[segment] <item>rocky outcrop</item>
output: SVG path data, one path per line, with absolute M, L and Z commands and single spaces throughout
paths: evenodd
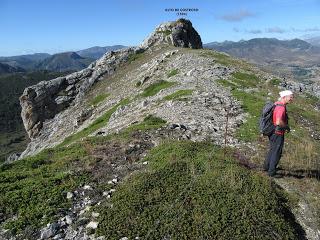
M 146 39 L 144 41 L 140 46 L 143 48 L 147 48 L 151 46 L 166 43 L 178 47 L 182 47 L 198 49 L 202 48 L 202 42 L 200 37 L 196 30 L 193 28 L 192 23 L 188 20 L 183 19 L 179 19 L 179 20 L 171 22 L 160 24 L 150 36 Z
M 90 87 L 96 82 L 97 82 L 102 75 L 112 75 L 116 69 L 123 63 L 127 61 L 130 55 L 142 51 L 140 48 L 128 48 L 126 49 L 107 53 L 100 59 L 90 64 L 88 68 L 71 74 L 65 77 L 61 77 L 48 81 L 43 81 L 33 86 L 31 86 L 25 89 L 23 94 L 20 98 L 20 102 L 22 109 L 21 116 L 26 130 L 30 138 L 33 139 L 39 135 L 45 120 L 53 118 L 58 113 L 69 107 L 71 103 L 76 104 L 85 94 Z
M 36 85 L 26 88 L 23 94 L 20 98 L 20 102 L 22 109 L 21 116 L 26 130 L 30 138 L 34 139 L 41 134 L 41 130 L 44 122 L 48 119 L 52 119 L 58 113 L 64 110 L 72 104 L 77 104 L 83 97 L 87 91 L 102 76 L 112 75 L 120 65 L 128 61 L 132 54 L 140 53 L 154 45 L 167 43 L 174 46 L 196 48 L 202 48 L 202 44 L 200 36 L 194 29 L 190 21 L 182 19 L 173 22 L 165 23 L 158 26 L 153 34 L 146 39 L 140 47 L 134 47 L 123 49 L 113 52 L 113 51 L 106 53 L 103 57 L 89 65 L 86 69 L 70 74 L 65 77 L 61 77 L 48 81 L 43 81 Z

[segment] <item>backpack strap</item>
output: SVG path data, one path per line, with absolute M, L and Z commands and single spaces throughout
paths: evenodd
M 289 118 L 287 112 L 286 105 L 282 104 L 273 104 L 276 106 L 274 107 L 279 106 L 283 106 L 285 109 L 285 113 L 287 121 L 288 123 Z

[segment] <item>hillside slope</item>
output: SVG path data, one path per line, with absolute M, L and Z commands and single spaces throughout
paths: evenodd
M 297 239 L 316 239 L 319 235 L 319 180 L 317 160 L 319 156 L 319 113 L 315 106 L 320 99 L 306 94 L 296 95 L 296 104 L 289 109 L 292 134 L 288 136 L 290 158 L 283 158 L 281 172 L 285 179 L 272 180 L 259 171 L 266 145 L 259 141 L 257 125 L 258 116 L 265 101 L 277 98 L 279 80 L 247 63 L 215 51 L 202 49 L 201 39 L 188 20 L 179 20 L 160 25 L 138 48 L 129 48 L 106 54 L 84 70 L 27 88 L 21 98 L 23 121 L 31 141 L 20 160 L 1 166 L 0 179 L 0 219 L 2 231 L 0 236 L 33 239 L 37 238 L 84 239 Z M 299 179 L 289 177 L 295 174 Z
M 36 67 L 37 69 L 46 70 L 57 72 L 72 71 L 80 70 L 87 67 L 93 60 L 93 59 L 81 57 L 77 53 L 73 52 L 63 52 L 65 53 L 61 53 L 55 54 L 45 59 L 39 63 Z

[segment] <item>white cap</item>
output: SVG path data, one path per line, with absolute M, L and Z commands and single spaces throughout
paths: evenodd
M 293 95 L 293 92 L 289 90 L 287 90 L 279 92 L 280 97 L 285 97 L 286 96 Z

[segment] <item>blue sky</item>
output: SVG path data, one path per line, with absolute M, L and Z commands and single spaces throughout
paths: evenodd
M 114 0 L 0 0 L 0 56 L 7 56 L 43 52 L 52 53 L 78 50 L 94 46 L 103 46 L 119 44 L 130 46 L 137 45 L 160 23 L 173 20 L 182 17 L 189 19 L 202 38 L 203 43 L 215 41 L 250 39 L 260 37 L 274 37 L 280 39 L 304 38 L 306 36 L 320 36 L 320 0 L 271 0 L 267 1 L 239 0 L 226 0 L 222 1 L 214 0 Z M 185 8 L 198 8 L 196 12 L 188 12 L 187 15 L 177 16 L 177 12 L 164 10 L 168 8 L 180 9 Z

